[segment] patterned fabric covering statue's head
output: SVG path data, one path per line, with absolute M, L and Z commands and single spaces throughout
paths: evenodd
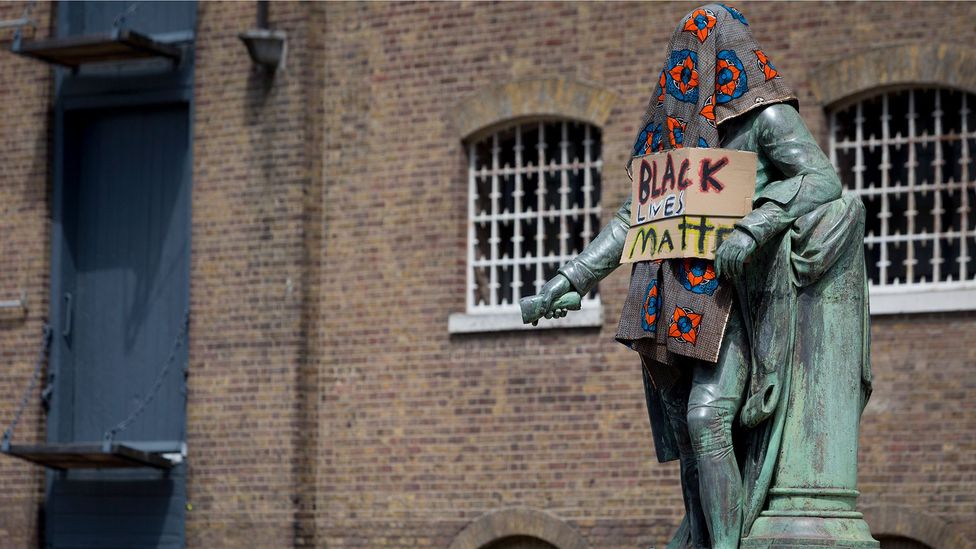
M 655 89 L 645 111 L 633 149 L 633 157 L 674 148 L 691 147 L 719 147 L 717 125 L 761 105 L 789 101 L 796 105 L 795 94 L 783 80 L 773 63 L 752 36 L 746 19 L 736 8 L 723 4 L 708 4 L 692 11 L 681 19 L 669 43 L 664 66 L 655 81 Z
M 669 42 L 663 68 L 653 76 L 654 88 L 633 147 L 633 157 L 677 148 L 720 147 L 719 127 L 723 122 L 771 104 L 789 102 L 797 107 L 795 95 L 768 56 L 753 37 L 745 16 L 731 6 L 715 3 L 694 9 L 680 20 Z M 688 259 L 636 263 L 632 272 L 632 280 L 616 337 L 618 341 L 662 363 L 670 363 L 675 354 L 714 362 L 717 358 L 732 303 L 732 286 L 722 287 L 711 259 Z

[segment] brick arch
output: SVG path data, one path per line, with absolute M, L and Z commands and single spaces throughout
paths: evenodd
M 462 100 L 455 108 L 453 114 L 454 130 L 463 141 L 503 124 L 522 118 L 549 117 L 569 118 L 590 123 L 600 127 L 604 126 L 616 99 L 616 95 L 609 90 L 598 86 L 564 78 L 545 78 L 510 82 L 484 89 Z
M 935 85 L 955 88 L 976 93 L 976 52 L 967 46 L 935 43 L 912 43 L 874 49 L 825 63 L 811 72 L 810 84 L 814 94 L 822 105 L 830 105 L 845 99 L 855 98 L 885 88 L 914 85 Z
M 922 543 L 935 549 L 951 548 L 956 549 L 976 549 L 976 545 L 972 544 L 960 531 L 939 518 L 914 507 L 897 505 L 881 505 L 863 508 L 863 513 L 873 536 L 887 536 L 908 538 Z
M 495 511 L 482 516 L 466 526 L 450 544 L 449 549 L 482 549 L 492 543 L 505 538 L 519 536 L 532 537 L 550 544 L 560 549 L 590 549 L 589 543 L 565 522 L 546 512 L 529 508 L 512 508 Z

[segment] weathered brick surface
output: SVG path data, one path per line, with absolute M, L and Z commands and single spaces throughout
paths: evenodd
M 0 430 L 7 427 L 31 377 L 43 323 L 48 314 L 49 248 L 50 225 L 48 212 L 50 167 L 48 160 L 50 126 L 48 112 L 51 94 L 50 72 L 46 65 L 0 52 L 0 201 L 0 300 L 17 299 L 25 291 L 29 310 L 0 310 L 0 355 L 2 362 L 0 377 Z M 43 499 L 43 474 L 33 466 L 18 460 L 0 456 L 0 547 L 26 547 L 37 542 L 38 507 Z M 14 442 L 30 443 L 44 439 L 43 423 L 44 418 L 35 392 L 31 397 L 24 416 L 15 432 Z M 35 6 L 32 15 L 38 23 L 37 37 L 47 36 L 52 9 L 50 4 L 42 4 Z M 24 4 L 3 3 L 0 7 L 0 20 L 20 18 L 24 12 Z M 0 39 L 12 39 L 13 29 L 0 30 Z
M 449 336 L 447 315 L 464 310 L 467 192 L 464 151 L 453 118 L 462 99 L 498 84 L 532 78 L 578 79 L 617 96 L 603 130 L 605 208 L 608 214 L 627 192 L 622 167 L 672 28 L 693 3 L 535 4 L 271 3 L 271 26 L 289 31 L 288 66 L 270 81 L 256 74 L 236 34 L 254 26 L 254 4 L 201 2 L 198 16 L 194 121 L 192 312 L 188 417 L 189 481 L 188 543 L 192 547 L 446 547 L 464 527 L 485 513 L 511 506 L 539 507 L 567 521 L 597 548 L 634 548 L 664 541 L 681 515 L 676 465 L 655 463 L 635 356 L 611 339 L 628 280 L 623 269 L 601 285 L 606 321 L 601 329 Z M 861 504 L 909 506 L 929 512 L 970 538 L 976 535 L 976 441 L 975 314 L 889 316 L 874 319 L 875 394 L 864 415 L 860 466 Z M 41 320 L 47 314 L 50 70 L 44 65 L 4 54 L 0 69 L 0 117 L 3 123 L 0 300 L 26 289 L 32 305 L 26 319 L 0 317 L 0 352 L 7 368 L 0 378 L 0 418 L 8 418 L 27 378 Z M 816 67 L 869 48 L 909 42 L 973 43 L 976 3 L 810 4 L 753 3 L 740 5 L 771 59 L 800 94 L 803 116 L 824 143 L 826 122 L 809 81 Z M 0 547 L 24 547 L 34 540 L 44 477 L 28 465 L 2 458 L 0 470 Z M 33 405 L 19 433 L 23 440 L 43 438 L 43 421 Z M 21 4 L 1 4 L 0 19 L 20 16 Z M 37 4 L 45 33 L 50 4 Z
M 192 321 L 188 415 L 188 444 L 190 451 L 189 499 L 194 509 L 187 514 L 188 545 L 200 547 L 267 547 L 287 545 L 315 545 L 314 535 L 300 518 L 312 511 L 314 479 L 316 423 L 314 381 L 308 376 L 309 352 L 314 347 L 308 307 L 314 307 L 316 250 L 321 215 L 315 214 L 321 194 L 320 176 L 315 173 L 315 129 L 320 127 L 310 110 L 318 107 L 313 98 L 322 91 L 309 87 L 317 70 L 310 58 L 311 30 L 322 9 L 295 3 L 275 3 L 269 11 L 272 25 L 289 33 L 287 65 L 271 79 L 256 70 L 237 34 L 254 26 L 255 3 L 199 3 L 195 83 L 192 264 L 191 279 Z
M 622 166 L 673 26 L 693 4 L 382 4 L 330 6 L 326 20 L 326 252 L 324 302 L 325 367 L 336 379 L 323 385 L 321 449 L 330 461 L 322 476 L 320 531 L 332 546 L 433 547 L 482 513 L 514 504 L 544 508 L 578 526 L 596 547 L 632 547 L 664 540 L 680 515 L 675 466 L 654 463 L 635 356 L 610 340 L 628 276 L 615 272 L 602 287 L 607 321 L 602 329 L 555 333 L 448 336 L 446 316 L 464 309 L 466 190 L 464 152 L 444 112 L 470 94 L 503 82 L 543 77 L 575 79 L 605 87 L 619 97 L 603 130 L 605 204 L 610 211 L 626 193 Z M 973 479 L 973 352 L 967 343 L 975 326 L 971 314 L 875 319 L 876 396 L 865 414 L 861 473 L 865 504 L 908 500 L 971 533 Z M 826 120 L 811 91 L 809 76 L 817 66 L 870 48 L 912 41 L 966 43 L 974 38 L 972 4 L 757 4 L 740 5 L 768 54 L 800 95 L 803 115 L 824 144 Z M 384 157 L 389 161 L 363 169 L 369 155 Z M 386 186 L 373 207 L 369 200 L 380 184 Z M 418 532 L 440 532 L 432 539 L 416 537 Z

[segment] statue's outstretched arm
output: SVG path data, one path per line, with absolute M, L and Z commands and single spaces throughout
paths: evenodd
M 620 265 L 620 259 L 630 222 L 631 199 L 629 197 L 617 211 L 611 220 L 589 244 L 574 258 L 560 268 L 557 275 L 546 283 L 537 295 L 527 299 L 522 305 L 523 319 L 526 323 L 534 323 L 543 316 L 547 318 L 558 318 L 567 315 L 567 309 L 553 307 L 560 297 L 575 291 L 582 295 L 586 294 L 600 281 Z
M 561 267 L 558 272 L 568 279 L 576 291 L 582 294 L 588 293 L 597 283 L 608 275 L 620 265 L 620 260 L 626 236 L 630 226 L 631 204 L 631 198 L 628 198 L 615 213 L 611 220 L 591 242 L 574 258 Z

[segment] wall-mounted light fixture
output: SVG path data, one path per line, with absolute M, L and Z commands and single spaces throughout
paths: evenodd
M 273 72 L 280 67 L 284 67 L 287 50 L 287 36 L 285 31 L 279 30 L 272 30 L 268 28 L 268 0 L 258 0 L 257 5 L 257 28 L 243 32 L 238 36 L 245 44 L 253 62 Z

